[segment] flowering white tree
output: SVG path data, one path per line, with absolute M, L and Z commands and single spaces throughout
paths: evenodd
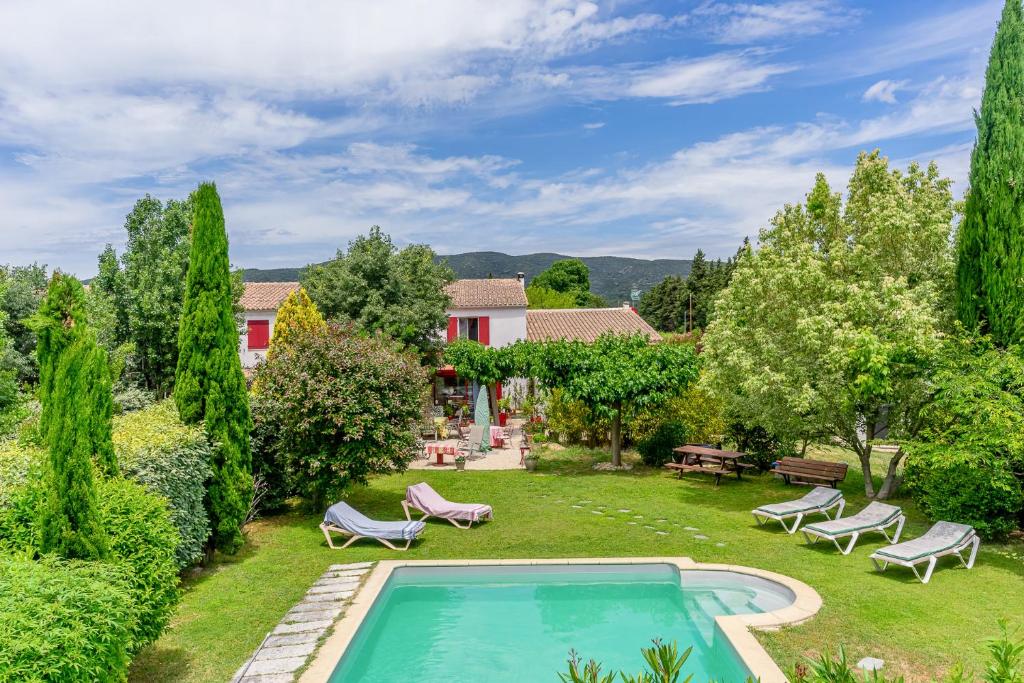
M 720 296 L 713 320 L 704 338 L 705 386 L 725 401 L 729 416 L 749 426 L 760 425 L 783 439 L 838 441 L 859 454 L 868 496 L 887 498 L 899 483 L 897 472 L 904 451 L 892 455 L 876 492 L 871 469 L 872 444 L 880 427 L 887 423 L 891 440 L 913 436 L 919 428 L 918 411 L 930 399 L 930 375 L 946 324 L 953 263 L 950 249 L 954 207 L 949 181 L 940 177 L 934 163 L 925 170 L 913 163 L 905 173 L 889 170 L 887 160 L 876 152 L 860 155 L 849 183 L 846 205 L 820 173 L 804 204 L 784 206 L 760 236 L 760 248 L 742 256 L 729 287 Z

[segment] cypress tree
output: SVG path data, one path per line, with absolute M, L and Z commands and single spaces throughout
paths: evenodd
M 93 475 L 96 439 L 109 443 L 111 426 L 109 412 L 103 421 L 92 406 L 97 397 L 93 386 L 106 369 L 106 359 L 92 332 L 79 324 L 73 330 L 71 344 L 61 353 L 54 376 L 50 402 L 49 432 L 46 439 L 49 448 L 48 489 L 41 517 L 41 551 L 55 553 L 65 558 L 91 560 L 106 557 L 108 550 L 106 537 L 101 524 Z M 110 385 L 108 380 L 106 386 L 108 393 Z
M 251 459 L 249 441 L 251 421 L 247 390 L 238 352 L 239 340 L 232 305 L 232 288 L 227 238 L 220 199 L 213 183 L 203 183 L 195 193 L 191 249 L 178 342 L 179 348 L 174 396 L 182 420 L 190 425 L 204 420 L 207 436 L 216 446 L 213 458 L 213 475 L 207 491 L 207 504 L 213 532 L 207 553 L 215 547 L 227 552 L 235 552 L 242 543 L 241 527 L 245 520 L 252 494 Z
M 1024 340 L 1024 178 L 1020 176 L 1024 163 L 1024 16 L 1020 0 L 1007 0 L 991 50 L 981 108 L 976 114 L 977 139 L 972 155 L 964 217 L 958 234 L 956 279 L 958 315 L 967 328 L 991 334 L 996 343 L 1004 346 Z
M 37 336 L 36 354 L 39 367 L 39 379 L 38 396 L 41 406 L 39 433 L 44 441 L 48 438 L 50 427 L 56 374 L 62 354 L 74 341 L 77 328 L 86 323 L 86 304 L 84 288 L 76 278 L 55 271 L 48 285 L 46 294 L 37 311 L 28 322 Z

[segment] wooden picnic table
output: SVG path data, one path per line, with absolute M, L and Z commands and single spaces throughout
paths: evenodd
M 713 475 L 715 479 L 716 488 L 724 474 L 736 473 L 737 479 L 741 479 L 742 471 L 754 466 L 740 461 L 746 454 L 741 452 L 729 451 L 692 444 L 688 444 L 673 449 L 673 453 L 679 456 L 679 462 L 667 463 L 664 467 L 678 472 L 678 478 L 682 478 L 683 472 L 699 472 Z

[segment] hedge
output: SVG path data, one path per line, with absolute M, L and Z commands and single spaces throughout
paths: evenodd
M 109 538 L 110 561 L 123 566 L 127 571 L 129 591 L 138 609 L 138 624 L 133 636 L 132 652 L 156 639 L 166 627 L 180 596 L 178 585 L 178 571 L 175 554 L 179 539 L 178 531 L 171 522 L 165 502 L 136 483 L 121 478 L 99 482 L 100 512 L 104 529 Z
M 197 562 L 202 556 L 204 545 L 210 533 L 209 520 L 203 503 L 205 484 L 212 472 L 210 463 L 212 451 L 201 426 L 185 426 L 179 418 L 173 401 L 165 400 L 147 408 L 115 417 L 113 440 L 119 465 L 124 475 L 142 483 L 150 490 L 166 498 L 169 506 L 171 520 L 179 532 L 180 538 L 176 559 L 179 568 L 184 568 Z
M 126 583 L 125 571 L 116 565 L 100 562 L 62 562 L 50 560 L 40 562 L 0 557 L 0 681 L 52 681 L 56 682 L 95 681 L 102 683 L 126 681 L 130 659 L 129 652 L 137 622 L 136 607 Z

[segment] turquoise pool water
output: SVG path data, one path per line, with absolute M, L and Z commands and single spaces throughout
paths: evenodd
M 680 571 L 671 564 L 642 565 L 558 565 L 462 567 L 408 567 L 395 569 L 329 680 L 333 683 L 394 683 L 402 680 L 423 683 L 511 683 L 558 682 L 557 673 L 566 671 L 567 652 L 573 647 L 585 659 L 596 658 L 606 671 L 625 670 L 635 674 L 643 667 L 640 649 L 657 637 L 666 642 L 677 641 L 681 650 L 694 646 L 684 673 L 694 673 L 693 682 L 742 683 L 749 674 L 715 624 L 714 616 L 769 611 L 791 604 L 794 595 L 779 584 L 734 572 Z

